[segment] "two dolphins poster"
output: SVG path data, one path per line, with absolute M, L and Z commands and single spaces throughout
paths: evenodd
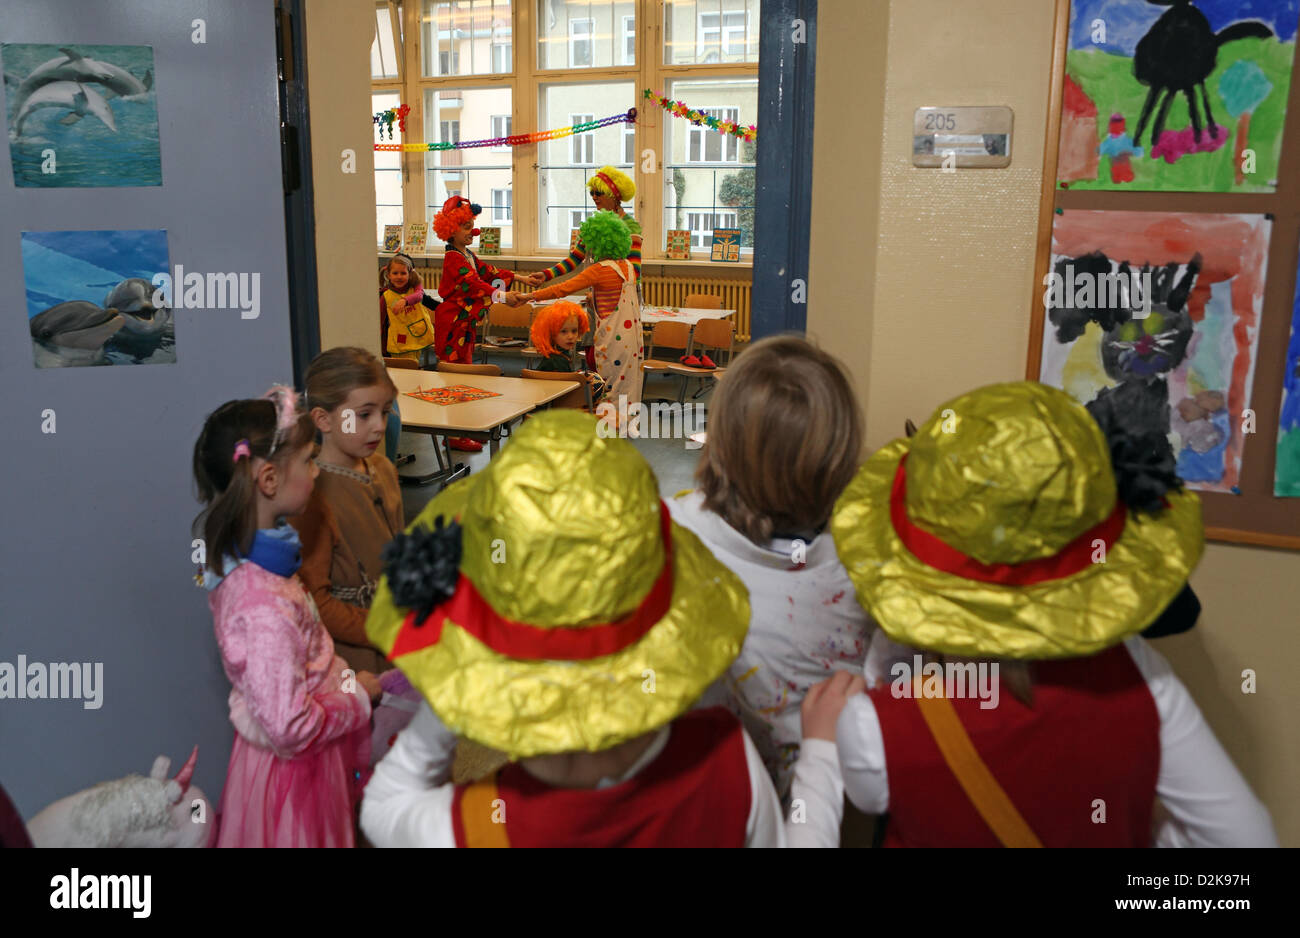
M 152 47 L 146 46 L 7 44 L 0 45 L 10 151 L 16 188 L 160 186 L 162 182 Z M 35 366 L 39 368 L 117 364 L 175 363 L 174 322 L 170 310 L 154 303 L 153 275 L 170 270 L 165 230 L 112 230 L 108 231 L 25 231 L 21 239 L 26 311 Z

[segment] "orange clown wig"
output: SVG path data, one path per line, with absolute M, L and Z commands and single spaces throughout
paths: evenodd
M 473 223 L 474 219 L 482 210 L 480 206 L 461 196 L 454 196 L 446 200 L 441 210 L 435 215 L 434 222 L 435 233 L 439 239 L 445 242 L 450 240 L 460 226 L 467 222 Z M 476 237 L 479 232 L 476 228 L 473 233 Z
M 580 333 L 585 333 L 589 325 L 589 321 L 586 311 L 578 304 L 568 301 L 558 301 L 539 311 L 530 329 L 530 339 L 542 357 L 547 357 L 556 353 L 555 340 L 559 332 L 570 318 L 577 318 Z

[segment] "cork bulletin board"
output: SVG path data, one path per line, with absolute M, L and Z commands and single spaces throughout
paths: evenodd
M 1297 291 L 1300 233 L 1300 83 L 1291 79 L 1297 30 L 1297 0 L 1267 0 L 1239 17 L 1221 3 L 1172 7 L 1131 0 L 1131 12 L 1094 0 L 1058 0 L 1026 377 L 1068 389 L 1080 401 L 1156 373 L 1166 380 L 1179 473 L 1201 497 L 1208 539 L 1300 551 L 1300 296 Z M 1164 15 L 1205 19 L 1204 47 L 1179 49 L 1179 56 L 1205 62 L 1205 84 L 1189 93 L 1161 88 L 1161 63 L 1142 38 L 1174 25 Z M 1061 308 L 1109 305 L 1068 299 L 1074 275 L 1111 270 L 1123 309 L 1145 309 L 1142 317 Z

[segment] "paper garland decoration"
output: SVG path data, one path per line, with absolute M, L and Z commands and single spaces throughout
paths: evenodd
M 651 100 L 675 116 L 683 118 L 698 126 L 706 127 L 717 132 L 749 141 L 756 141 L 757 131 L 755 124 L 744 127 L 734 122 L 721 120 L 689 107 L 681 101 L 673 101 L 667 97 L 655 94 L 651 89 L 645 89 L 643 94 L 646 99 Z
M 405 133 L 405 119 L 410 110 L 410 105 L 401 104 L 395 108 L 390 108 L 384 111 L 378 112 L 373 116 L 373 122 L 381 127 L 380 132 L 381 139 L 386 128 L 389 139 L 393 139 L 393 125 L 395 121 L 398 125 L 398 132 Z
M 387 151 L 416 152 L 507 146 L 513 147 L 562 138 L 591 131 L 617 123 L 636 123 L 637 110 L 633 108 L 624 113 L 559 129 L 480 140 L 438 143 L 428 143 L 374 144 L 374 151 Z M 397 111 L 410 110 L 404 104 Z M 383 115 L 376 115 L 376 123 Z M 398 128 L 404 131 L 404 122 Z

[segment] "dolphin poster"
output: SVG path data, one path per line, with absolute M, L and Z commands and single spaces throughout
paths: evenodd
M 26 309 L 35 365 L 39 368 L 100 365 L 176 363 L 174 320 L 171 309 L 155 304 L 154 276 L 170 269 L 165 230 L 22 232 L 22 257 L 26 295 Z
M 152 46 L 62 45 L 3 43 L 0 47 L 11 159 L 16 187 L 70 187 L 157 186 L 162 184 Z

